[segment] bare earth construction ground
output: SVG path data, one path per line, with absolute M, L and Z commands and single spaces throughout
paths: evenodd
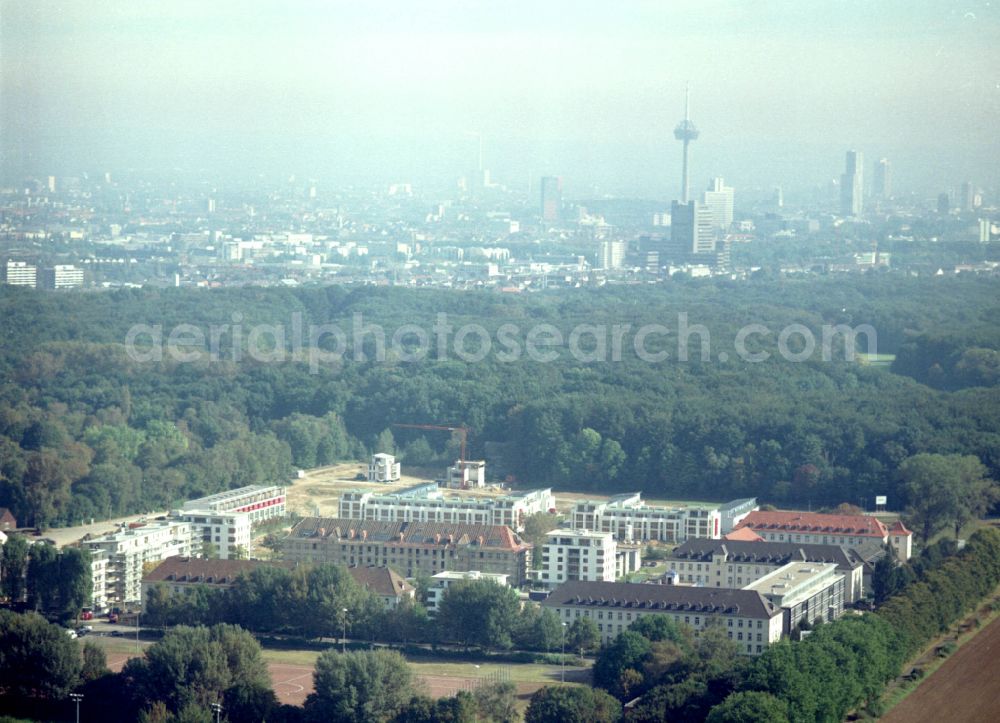
M 888 723 L 937 723 L 941 721 L 960 721 L 964 723 L 992 722 L 1000 720 L 1000 630 L 1000 619 L 996 619 L 967 643 L 960 648 L 939 668 L 925 680 L 905 699 L 882 719 Z

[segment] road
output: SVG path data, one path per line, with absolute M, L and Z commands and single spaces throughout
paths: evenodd
M 144 518 L 150 520 L 167 514 L 166 510 L 135 515 L 97 522 L 91 524 L 62 528 L 52 528 L 43 530 L 42 537 L 54 540 L 58 547 L 63 547 L 78 541 L 88 534 L 95 537 L 115 531 L 119 524 L 126 524 L 139 521 Z

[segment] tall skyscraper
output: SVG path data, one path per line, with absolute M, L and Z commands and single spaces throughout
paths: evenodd
M 711 210 L 713 226 L 727 231 L 733 223 L 734 211 L 734 188 L 725 186 L 723 178 L 714 178 L 704 195 L 704 205 Z
M 683 121 L 676 126 L 674 133 L 676 139 L 683 141 L 683 153 L 682 186 L 681 203 L 687 204 L 689 200 L 689 146 L 690 142 L 698 138 L 699 132 L 689 118 L 689 92 L 686 88 L 685 99 L 685 117 Z
M 846 163 L 845 172 L 841 178 L 841 213 L 845 216 L 860 216 L 863 208 L 862 202 L 863 186 L 863 152 L 851 150 L 846 153 Z
M 964 181 L 961 186 L 961 211 L 972 211 L 975 207 L 975 188 L 971 181 Z
M 561 177 L 543 177 L 540 184 L 541 212 L 542 220 L 548 222 L 557 222 L 560 220 L 561 206 Z
M 891 165 L 888 159 L 883 158 L 878 161 L 875 168 L 873 188 L 873 194 L 877 199 L 884 200 L 891 197 Z
M 685 203 L 674 201 L 671 208 L 671 235 L 668 253 L 670 260 L 677 262 L 715 262 L 715 258 L 706 258 L 705 255 L 714 255 L 716 251 L 715 231 L 712 214 L 709 208 L 696 200 Z M 703 259 L 691 258 L 702 255 Z
M 938 195 L 937 206 L 938 213 L 945 215 L 949 213 L 951 207 L 950 198 L 948 193 L 942 193 Z

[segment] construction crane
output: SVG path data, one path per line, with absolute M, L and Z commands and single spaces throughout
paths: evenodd
M 397 423 L 392 425 L 393 427 L 425 430 L 438 431 L 447 431 L 458 434 L 460 438 L 460 456 L 459 460 L 460 464 L 464 464 L 466 456 L 466 445 L 468 432 L 468 428 L 464 426 L 452 426 L 421 424 L 409 424 Z

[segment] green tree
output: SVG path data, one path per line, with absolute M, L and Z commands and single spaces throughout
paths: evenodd
M 563 628 L 556 614 L 551 610 L 533 604 L 525 606 L 516 620 L 513 635 L 514 643 L 520 648 L 542 650 L 547 652 L 560 649 L 563 641 Z
M 514 683 L 508 681 L 477 687 L 473 693 L 477 715 L 480 720 L 496 723 L 516 723 L 520 717 L 517 710 L 517 689 Z
M 957 539 L 963 526 L 970 520 L 984 515 L 993 503 L 1000 499 L 1000 490 L 995 482 L 987 477 L 986 469 L 976 457 L 968 455 L 925 454 L 913 455 L 901 464 L 898 472 L 907 503 L 907 517 L 919 531 L 925 545 L 936 531 L 948 525 L 952 526 Z
M 410 667 L 399 653 L 385 650 L 340 652 L 330 648 L 321 654 L 317 660 L 314 675 L 314 692 L 309 695 L 305 703 L 306 720 L 339 723 L 362 723 L 390 720 L 399 713 L 413 696 L 413 677 Z
M 455 640 L 466 646 L 476 645 L 487 649 L 511 647 L 513 634 L 521 604 L 514 589 L 497 584 L 490 580 L 469 580 L 458 582 L 448 587 L 441 601 L 436 618 L 441 637 L 447 640 Z
M 395 723 L 473 723 L 477 721 L 477 709 L 472 695 L 465 691 L 460 691 L 456 696 L 441 698 L 434 700 L 423 696 L 413 697 L 391 720 Z
M 736 692 L 728 697 L 720 704 L 711 709 L 705 723 L 786 723 L 790 720 L 785 704 L 779 699 L 769 693 L 757 691 Z
M 107 665 L 105 650 L 92 641 L 89 640 L 84 643 L 82 651 L 82 660 L 81 677 L 84 682 L 89 682 L 97 679 L 109 673 Z
M 559 526 L 563 519 L 561 515 L 544 512 L 539 512 L 523 518 L 524 530 L 522 534 L 522 538 L 534 545 L 542 545 L 546 541 L 547 533 Z
M 558 687 L 546 686 L 535 692 L 532 696 L 524 717 L 525 723 L 615 723 L 621 719 L 621 706 L 619 702 L 602 690 L 573 686 Z
M 15 602 L 23 601 L 25 594 L 25 580 L 29 564 L 29 546 L 25 538 L 20 535 L 11 534 L 4 545 L 0 546 L 0 568 L 2 587 L 2 593 Z
M 374 447 L 374 452 L 395 455 L 396 443 L 390 428 L 386 428 L 377 436 Z
M 171 712 L 180 713 L 191 705 L 207 709 L 212 702 L 217 702 L 233 687 L 270 689 L 270 682 L 259 644 L 249 633 L 235 626 L 217 625 L 211 628 L 179 626 L 168 631 L 161 640 L 148 648 L 143 658 L 130 658 L 122 672 L 131 683 L 133 696 L 142 706 L 162 701 Z
M 593 673 L 594 684 L 606 690 L 621 700 L 626 700 L 626 695 L 637 687 L 634 676 L 623 677 L 626 671 L 631 670 L 639 674 L 651 650 L 650 640 L 629 628 L 601 649 L 594 666 Z
M 60 616 L 64 620 L 78 617 L 82 608 L 90 602 L 93 588 L 92 581 L 91 560 L 89 551 L 81 548 L 67 547 L 60 552 L 58 559 L 57 609 Z
M 872 592 L 875 604 L 880 605 L 901 590 L 903 579 L 895 559 L 891 555 L 887 554 L 875 563 L 872 574 Z
M 567 636 L 566 643 L 567 647 L 574 650 L 578 650 L 581 656 L 597 647 L 600 642 L 600 633 L 595 622 L 592 619 L 585 617 L 575 619 L 566 629 Z
M 36 613 L 18 614 L 5 610 L 0 610 L 0 696 L 23 700 L 32 699 L 62 699 L 78 684 L 81 670 L 81 658 L 76 642 L 68 637 L 64 629 L 47 621 Z
M 44 613 L 57 610 L 59 601 L 59 551 L 52 545 L 45 543 L 39 543 L 31 546 L 29 553 L 29 560 L 26 579 L 28 606 L 35 610 Z

